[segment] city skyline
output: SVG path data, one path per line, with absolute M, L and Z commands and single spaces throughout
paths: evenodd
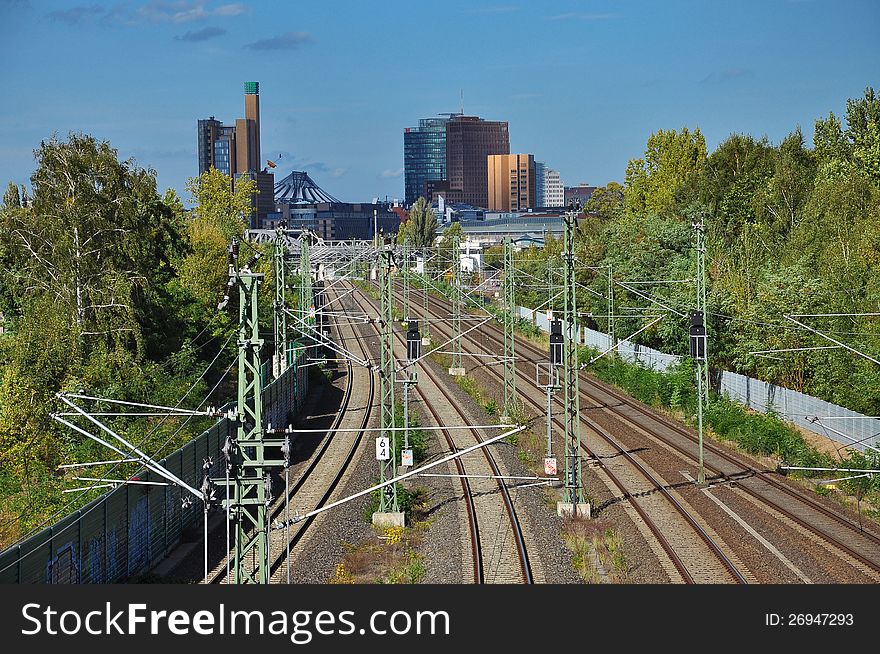
M 280 157 L 278 174 L 305 169 L 327 192 L 348 201 L 404 197 L 402 130 L 423 118 L 459 110 L 463 92 L 465 113 L 510 123 L 510 152 L 528 152 L 560 173 L 565 184 L 623 182 L 627 159 L 641 157 L 648 135 L 659 129 L 701 128 L 711 151 L 732 132 L 746 132 L 778 142 L 799 125 L 809 143 L 814 120 L 832 111 L 841 117 L 847 100 L 873 85 L 880 48 L 873 34 L 880 8 L 869 2 L 749 2 L 732 9 L 695 2 L 558 2 L 538 5 L 450 2 L 438 6 L 389 2 L 372 8 L 355 3 L 302 2 L 295 6 L 187 0 L 82 4 L 0 0 L 0 34 L 4 54 L 3 83 L 14 95 L 0 110 L 0 182 L 28 183 L 34 167 L 32 151 L 54 133 L 84 132 L 109 141 L 123 157 L 157 170 L 160 190 L 171 186 L 183 195 L 184 181 L 198 172 L 195 121 L 213 115 L 228 118 L 241 114 L 240 88 L 245 80 L 260 80 L 262 99 L 263 159 Z M 496 47 L 508 40 L 516 49 Z

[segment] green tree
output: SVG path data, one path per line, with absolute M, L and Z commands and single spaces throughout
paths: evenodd
M 867 87 L 861 98 L 847 100 L 847 127 L 846 134 L 853 146 L 852 151 L 855 159 L 866 173 L 876 182 L 880 182 L 880 98 L 875 93 L 873 87 Z
M 601 222 L 606 222 L 619 216 L 624 206 L 625 195 L 623 186 L 616 182 L 611 181 L 605 186 L 596 188 L 583 208 L 585 214 L 596 216 Z
M 23 526 L 34 523 L 54 503 L 62 502 L 56 466 L 58 462 L 82 460 L 96 454 L 93 444 L 67 431 L 58 431 L 48 416 L 55 408 L 54 393 L 70 386 L 130 399 L 166 400 L 164 389 L 191 382 L 191 372 L 184 372 L 170 381 L 149 358 L 152 330 L 159 327 L 153 316 L 167 312 L 165 287 L 174 276 L 173 262 L 182 243 L 182 233 L 173 211 L 156 192 L 155 173 L 120 160 L 111 145 L 86 135 L 71 134 L 65 142 L 52 137 L 35 152 L 37 167 L 31 178 L 33 199 L 10 188 L 5 195 L 3 211 L 5 256 L 0 275 L 0 287 L 14 291 L 15 331 L 5 342 L 0 367 L 0 479 L 21 490 L 0 511 L 23 512 L 28 516 Z
M 169 212 L 156 193 L 155 173 L 135 167 L 131 161 L 120 162 L 110 145 L 86 135 L 72 134 L 65 143 L 55 138 L 42 143 L 36 154 L 38 166 L 32 177 L 33 198 L 26 207 L 12 212 L 10 241 L 22 263 L 21 276 L 16 285 L 22 303 L 48 301 L 52 311 L 65 319 L 73 353 L 83 354 L 96 345 L 135 347 L 141 352 L 144 342 L 139 320 L 152 306 L 156 288 L 171 272 L 169 267 L 171 243 L 179 238 Z
M 674 130 L 659 130 L 649 137 L 643 158 L 629 160 L 626 172 L 626 207 L 633 214 L 650 214 L 667 212 L 673 208 L 676 194 L 689 177 L 703 168 L 707 154 L 705 139 L 698 128 L 691 132 L 685 127 L 679 133 Z
M 410 209 L 407 222 L 402 230 L 402 238 L 398 237 L 398 242 L 402 242 L 414 248 L 425 248 L 430 247 L 434 244 L 438 223 L 433 209 L 424 197 L 419 197 Z
M 775 233 L 785 237 L 796 225 L 803 206 L 808 199 L 812 190 L 815 167 L 814 155 L 805 146 L 802 131 L 798 128 L 780 144 L 775 157 L 773 172 L 756 196 L 756 212 L 758 219 L 768 224 Z
M 185 186 L 190 195 L 190 201 L 194 206 L 187 228 L 190 250 L 180 264 L 179 274 L 182 287 L 207 311 L 213 311 L 227 283 L 227 250 L 233 236 L 242 240 L 252 212 L 252 197 L 257 191 L 255 181 L 244 179 L 235 180 L 234 190 L 232 178 L 212 168 L 197 178 L 190 178 Z

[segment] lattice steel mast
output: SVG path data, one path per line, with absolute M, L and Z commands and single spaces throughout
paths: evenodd
M 577 505 L 584 502 L 581 461 L 580 415 L 576 332 L 577 324 L 576 289 L 574 243 L 577 220 L 577 214 L 574 210 L 565 213 L 564 270 L 564 306 L 563 315 L 564 337 L 564 385 L 566 449 L 565 456 L 565 485 L 564 502 L 572 504 L 572 515 L 577 515 Z
M 516 387 L 516 377 L 514 331 L 515 313 L 517 309 L 515 299 L 515 276 L 513 258 L 513 246 L 510 238 L 506 237 L 503 244 L 504 262 L 503 294 L 504 298 L 503 323 L 504 329 L 504 373 L 503 422 L 509 422 L 515 416 L 519 415 Z
M 394 393 L 395 371 L 393 350 L 392 277 L 392 268 L 394 261 L 392 245 L 387 244 L 381 253 L 379 277 L 381 291 L 380 314 L 380 357 L 381 433 L 380 438 L 387 439 L 389 457 L 379 461 L 380 475 L 380 484 L 396 476 L 396 433 L 394 429 L 394 416 L 395 406 Z M 399 507 L 396 483 L 383 488 L 380 497 L 379 511 L 383 513 L 399 513 Z
M 276 379 L 287 369 L 287 315 L 285 310 L 286 300 L 285 296 L 286 286 L 286 256 L 285 227 L 282 223 L 276 230 L 276 236 L 273 251 L 274 285 L 275 296 L 273 308 L 274 312 L 274 342 L 273 375 Z
M 315 311 L 313 289 L 311 275 L 310 246 L 310 234 L 304 230 L 300 237 L 300 270 L 299 305 L 298 310 L 301 320 L 307 325 L 313 329 L 315 325 Z M 301 330 L 304 337 L 312 338 L 312 333 L 303 326 Z
M 691 317 L 692 323 L 691 330 L 691 352 L 695 368 L 697 399 L 698 444 L 698 473 L 697 480 L 698 484 L 705 484 L 703 441 L 703 417 L 704 407 L 708 405 L 709 377 L 707 331 L 705 326 L 706 312 L 706 291 L 705 246 L 703 216 L 693 222 L 693 229 L 695 234 L 696 274 L 696 310 Z
M 267 531 L 268 470 L 265 456 L 264 429 L 262 419 L 262 388 L 260 376 L 260 352 L 263 342 L 259 335 L 258 293 L 263 274 L 251 272 L 250 263 L 239 269 L 230 264 L 230 274 L 234 279 L 239 291 L 238 368 L 238 392 L 236 414 L 237 428 L 234 461 L 234 497 L 235 532 L 233 548 L 233 579 L 235 584 L 252 583 L 266 584 L 269 578 L 269 557 Z M 233 248 L 237 254 L 237 243 L 233 240 Z
M 462 332 L 461 328 L 462 306 L 461 271 L 460 242 L 459 235 L 455 235 L 451 242 L 452 254 L 452 329 L 453 333 L 452 350 L 452 360 L 449 374 L 463 377 L 464 371 L 462 360 Z

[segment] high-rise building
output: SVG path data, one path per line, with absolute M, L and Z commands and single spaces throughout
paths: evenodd
M 208 119 L 198 120 L 198 137 L 199 171 L 200 175 L 213 167 L 227 175 L 235 173 L 235 128 L 223 125 L 212 116 Z
M 404 163 L 405 203 L 409 205 L 422 196 L 427 197 L 426 182 L 444 180 L 446 172 L 446 125 L 449 117 L 420 119 L 418 127 L 404 129 Z
M 546 166 L 545 163 L 535 161 L 536 195 L 535 206 L 540 207 L 546 207 L 545 201 L 544 184 Z
M 564 195 L 564 188 L 558 171 L 545 167 L 544 171 L 543 186 L 543 204 L 538 205 L 546 208 L 561 207 L 565 206 Z
M 252 199 L 254 210 L 251 221 L 251 227 L 259 227 L 265 220 L 267 215 L 274 211 L 274 175 L 266 171 L 261 164 L 259 82 L 246 82 L 244 86 L 245 96 L 245 118 L 236 120 L 234 126 L 224 125 L 213 117 L 198 121 L 199 175 L 213 168 L 233 177 L 233 185 L 236 179 L 243 177 L 255 180 L 258 192 Z
M 530 154 L 487 155 L 487 177 L 488 209 L 495 211 L 516 211 L 536 207 L 536 180 L 534 156 Z
M 535 162 L 536 180 L 536 207 L 548 208 L 564 206 L 564 187 L 561 181 L 559 172 L 550 168 L 543 162 Z
M 410 204 L 422 195 L 433 201 L 435 195 L 442 195 L 451 202 L 462 202 L 484 207 L 488 204 L 487 179 L 487 155 L 492 154 L 509 154 L 508 122 L 488 121 L 478 117 L 458 114 L 444 114 L 442 118 L 420 119 L 418 128 L 405 128 L 404 137 L 405 203 Z
M 446 125 L 446 147 L 447 177 L 449 188 L 447 200 L 451 202 L 462 202 L 479 207 L 488 207 L 488 156 L 498 154 L 510 154 L 508 125 L 507 121 L 488 121 L 475 116 L 456 115 L 450 118 Z

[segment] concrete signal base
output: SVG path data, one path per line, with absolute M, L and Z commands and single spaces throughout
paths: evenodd
M 449 367 L 448 372 L 451 376 L 465 376 L 466 373 L 464 368 L 450 368 Z
M 387 528 L 398 527 L 402 528 L 405 527 L 405 514 L 402 512 L 375 512 L 372 516 L 372 524 L 377 527 L 384 529 Z
M 428 337 L 422 337 L 421 342 L 422 346 L 430 346 L 431 344 L 431 339 Z
M 557 502 L 557 513 L 559 517 L 572 517 L 573 511 L 573 507 L 572 503 Z M 587 519 L 591 519 L 591 505 L 588 503 L 577 503 L 577 517 Z

